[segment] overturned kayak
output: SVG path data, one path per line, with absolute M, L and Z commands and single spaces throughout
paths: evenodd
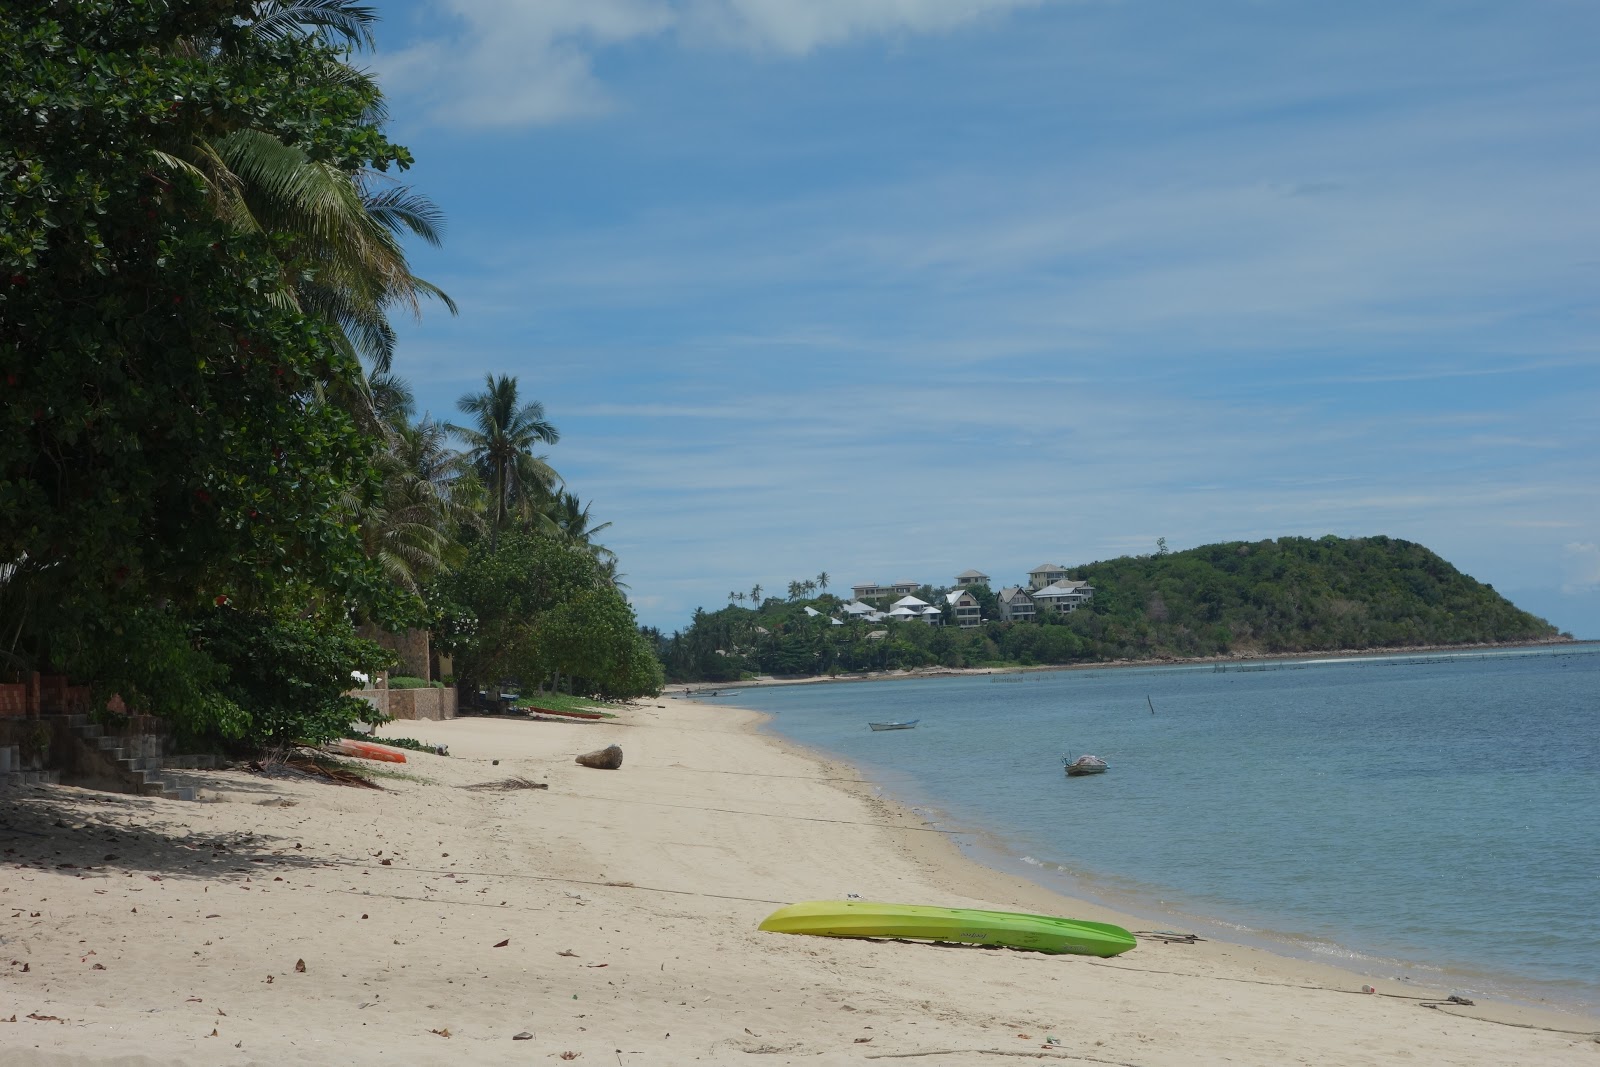
M 787 906 L 772 913 L 759 926 L 764 931 L 856 938 L 883 937 L 1004 946 L 1050 953 L 1064 953 L 1111 957 L 1135 947 L 1137 941 L 1130 932 L 1116 925 L 1023 913 L 856 901 L 810 901 Z
M 326 749 L 337 754 L 354 757 L 387 762 L 403 763 L 408 761 L 404 750 L 371 742 L 348 739 L 340 739 L 327 743 Z

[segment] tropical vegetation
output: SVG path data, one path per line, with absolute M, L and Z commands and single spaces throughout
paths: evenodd
M 562 600 L 522 599 L 540 625 L 480 663 L 472 641 L 460 644 L 469 671 L 545 671 L 525 676 L 625 695 L 659 684 L 616 582 L 615 558 L 593 539 L 603 528 L 533 448 L 559 439 L 541 406 L 503 374 L 462 399 L 463 426 L 416 418 L 408 386 L 393 374 L 393 314 L 450 298 L 409 269 L 405 239 L 439 240 L 443 216 L 428 199 L 396 180 L 413 158 L 384 133 L 384 97 L 353 59 L 372 40 L 373 11 L 344 0 L 16 0 L 0 10 L 0 279 L 0 675 L 44 669 L 72 674 L 199 737 L 253 744 L 325 739 L 366 707 L 346 696 L 351 673 L 389 666 L 393 655 L 358 633 L 451 621 L 460 635 L 479 608 L 466 576 L 497 567 L 555 568 Z M 624 629 L 630 642 L 589 644 Z
M 812 597 L 805 581 L 791 582 L 787 599 L 731 596 L 729 606 L 711 612 L 697 610 L 687 629 L 668 635 L 651 631 L 670 681 L 729 681 L 758 674 L 807 675 L 938 667 L 994 667 L 1318 652 L 1550 640 L 1560 635 L 1546 622 L 1518 609 L 1489 586 L 1479 583 L 1421 545 L 1388 537 L 1343 539 L 1331 537 L 1224 543 L 1182 551 L 1113 559 L 1077 567 L 1074 576 L 1094 586 L 1094 599 L 1070 614 L 1025 622 L 999 621 L 992 590 L 972 586 L 986 622 L 961 630 L 947 613 L 944 626 L 895 621 L 834 623 L 844 602 L 829 594 Z M 917 595 L 930 602 L 942 602 L 943 589 L 924 587 Z

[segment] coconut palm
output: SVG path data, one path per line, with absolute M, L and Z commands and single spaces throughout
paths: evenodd
M 474 522 L 474 516 L 453 491 L 461 457 L 448 447 L 447 431 L 441 425 L 426 418 L 414 426 L 401 425 L 390 427 L 389 446 L 374 458 L 383 483 L 376 500 L 359 509 L 362 534 L 369 555 L 378 561 L 392 582 L 414 593 L 434 574 L 447 565 L 460 542 L 455 535 L 461 526 Z
M 825 571 L 821 571 L 815 580 L 823 592 L 826 592 L 830 581 L 830 575 Z
M 388 315 L 397 306 L 418 315 L 423 298 L 439 298 L 453 314 L 457 307 L 442 290 L 411 273 L 401 242 L 409 234 L 436 246 L 442 237 L 443 215 L 427 198 L 371 169 L 347 171 L 328 161 L 312 159 L 302 150 L 265 131 L 248 127 L 211 132 L 179 153 L 156 153 L 164 167 L 198 178 L 209 190 L 214 210 L 239 231 L 279 236 L 284 270 L 283 286 L 274 299 L 334 322 L 350 353 L 363 356 L 378 373 L 389 370 L 396 340 Z M 296 36 L 334 38 L 356 49 L 372 47 L 375 11 L 345 0 L 260 0 L 245 23 L 246 30 L 274 40 Z M 326 76 L 366 96 L 374 122 L 384 118 L 381 93 L 370 75 L 347 64 L 334 64 Z M 215 41 L 190 41 L 187 47 L 198 57 L 225 63 L 225 51 Z
M 761 604 L 761 595 L 763 591 L 763 587 L 758 583 L 752 589 L 750 593 L 750 599 L 758 609 Z
M 600 561 L 613 556 L 610 550 L 594 541 L 592 536 L 612 526 L 610 521 L 593 526 L 590 511 L 591 504 L 585 504 L 574 493 L 563 491 L 551 499 L 541 510 L 541 517 L 546 520 L 549 532 L 558 539 L 585 552 Z
M 521 401 L 516 377 L 487 375 L 483 392 L 463 395 L 458 401 L 458 409 L 473 417 L 474 425 L 467 427 L 450 424 L 447 428 L 468 443 L 468 458 L 490 493 L 491 545 L 497 543 L 497 533 L 521 505 L 539 505 L 551 498 L 559 477 L 543 457 L 532 454 L 535 444 L 556 444 L 560 431 L 546 419 L 543 405 L 536 401 Z

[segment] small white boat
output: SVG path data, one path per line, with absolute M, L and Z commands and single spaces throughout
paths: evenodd
M 1075 758 L 1070 756 L 1063 757 L 1063 763 L 1067 776 L 1080 776 L 1105 773 L 1108 768 L 1107 763 L 1102 759 L 1093 755 L 1085 754 Z
M 875 722 L 869 722 L 868 725 L 872 731 L 877 732 L 891 730 L 911 729 L 915 727 L 920 720 L 910 720 L 906 721 L 899 721 L 879 723 Z

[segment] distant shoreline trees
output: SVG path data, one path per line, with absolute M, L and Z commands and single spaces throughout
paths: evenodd
M 697 612 L 689 628 L 669 635 L 652 632 L 669 681 L 729 681 L 756 674 L 813 674 L 927 667 L 996 667 L 1225 656 L 1244 652 L 1272 654 L 1541 641 L 1559 637 L 1553 626 L 1519 609 L 1420 545 L 1387 537 L 1340 538 L 1237 542 L 1098 562 L 1074 569 L 1097 590 L 1093 601 L 1066 615 L 1044 614 L 1035 622 L 1004 623 L 993 616 L 994 593 L 975 586 L 986 620 L 977 628 L 930 627 L 919 621 L 833 624 L 827 613 L 809 617 L 804 607 L 834 608 L 836 598 L 776 600 L 754 609 L 731 606 L 712 613 Z

